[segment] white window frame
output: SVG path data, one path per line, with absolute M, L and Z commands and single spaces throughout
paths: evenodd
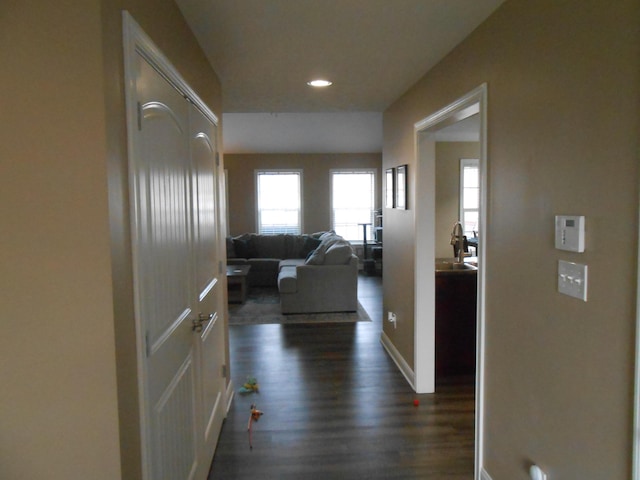
M 347 174 L 351 173 L 356 174 L 372 174 L 372 207 L 368 221 L 362 223 L 372 223 L 367 229 L 367 243 L 371 242 L 373 239 L 373 229 L 375 221 L 374 216 L 378 198 L 378 192 L 376 187 L 377 183 L 377 170 L 374 168 L 339 168 L 330 170 L 330 221 L 331 229 L 337 231 L 335 227 L 335 221 L 333 199 L 333 190 L 334 186 L 333 177 L 334 174 Z M 358 239 L 346 239 L 355 244 L 362 243 L 363 238 L 361 232 Z
M 478 204 L 477 208 L 464 208 L 464 169 L 468 167 L 475 167 L 478 171 L 478 177 L 480 174 L 480 170 L 479 159 L 470 159 L 460 159 L 460 171 L 459 194 L 459 218 L 464 230 L 465 222 L 465 216 L 466 212 L 475 212 L 478 218 L 478 224 L 476 227 L 475 232 L 479 231 L 480 227 L 479 223 L 480 219 L 480 195 L 478 198 Z M 475 236 L 471 231 L 464 231 L 464 234 L 468 236 Z M 478 180 L 478 195 L 480 190 L 480 177 Z
M 299 200 L 298 219 L 299 233 L 304 232 L 303 217 L 303 169 L 255 169 L 254 172 L 255 209 L 256 215 L 256 232 L 261 234 L 260 207 L 259 180 L 260 175 L 265 174 L 267 175 L 272 174 L 289 174 L 298 175 L 299 181 Z

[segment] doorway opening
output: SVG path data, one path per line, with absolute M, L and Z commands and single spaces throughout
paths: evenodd
M 478 211 L 477 252 L 476 332 L 475 337 L 476 431 L 475 461 L 476 477 L 481 468 L 484 370 L 484 359 L 485 283 L 487 231 L 486 225 L 487 211 L 487 85 L 483 84 L 449 105 L 414 124 L 417 160 L 416 164 L 415 237 L 415 262 L 415 357 L 414 362 L 415 388 L 418 393 L 430 393 L 436 391 L 436 274 L 436 248 L 444 232 L 437 229 L 436 186 L 436 147 L 445 132 L 460 129 L 467 124 L 475 122 L 478 148 L 480 202 Z M 451 224 L 458 219 L 453 217 Z

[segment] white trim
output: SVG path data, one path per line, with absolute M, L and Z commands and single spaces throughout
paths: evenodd
M 483 468 L 480 471 L 480 480 L 492 480 L 492 479 L 488 472 Z
M 464 177 L 464 168 L 474 167 L 479 169 L 479 159 L 475 158 L 461 158 L 459 162 L 459 220 L 462 224 L 464 235 L 467 231 L 464 229 L 465 225 L 465 211 L 476 212 L 479 214 L 479 204 L 477 209 L 464 208 L 464 190 L 465 186 Z M 480 228 L 476 227 L 476 231 L 480 231 Z M 479 190 L 481 190 L 481 185 L 479 185 Z
M 123 10 L 123 36 L 124 58 L 125 91 L 127 126 L 127 143 L 129 160 L 129 186 L 133 189 L 137 188 L 131 166 L 131 159 L 135 157 L 136 146 L 134 140 L 136 136 L 135 129 L 136 119 L 138 115 L 136 97 L 136 52 L 139 48 L 144 49 L 147 42 L 143 32 L 139 26 L 127 12 Z M 152 471 L 151 464 L 151 450 L 149 430 L 150 416 L 147 404 L 147 391 L 146 356 L 148 348 L 147 343 L 147 335 L 141 320 L 140 301 L 135 294 L 134 305 L 137 351 L 138 398 L 140 415 L 141 466 L 143 479 L 149 479 Z M 130 192 L 130 209 L 132 221 L 139 223 L 138 213 L 139 209 L 135 201 L 139 196 L 134 192 Z M 132 239 L 131 244 L 133 259 L 138 254 L 137 249 L 139 242 L 136 229 L 132 227 L 131 232 Z M 137 262 L 133 262 L 133 286 L 139 284 L 140 278 Z
M 411 387 L 415 390 L 415 376 L 413 371 L 400 353 L 393 344 L 383 330 L 381 333 L 380 342 L 401 372 L 405 377 Z
M 640 480 L 640 242 L 638 245 L 638 258 L 636 268 L 636 333 L 635 356 L 635 370 L 634 393 L 634 410 L 633 433 L 632 455 L 633 459 L 632 470 L 632 480 Z
M 372 206 L 369 221 L 371 222 L 370 231 L 371 235 L 368 239 L 368 241 L 372 241 L 373 239 L 375 223 L 374 213 L 376 209 L 378 192 L 376 187 L 377 181 L 377 170 L 374 168 L 333 168 L 329 170 L 330 178 L 330 229 L 337 232 L 334 222 L 333 185 L 334 187 L 333 176 L 335 174 L 371 174 L 373 178 L 372 185 L 372 195 L 373 193 Z M 346 239 L 355 245 L 364 243 L 356 239 Z
M 187 318 L 191 313 L 191 308 L 186 308 L 176 319 L 150 347 L 148 347 L 148 357 L 156 353 L 172 335 L 177 329 Z
M 438 124 L 439 129 L 464 119 L 481 111 L 481 106 L 478 106 L 479 101 L 478 97 L 482 89 L 486 89 L 486 83 L 478 87 L 456 101 L 433 114 L 417 122 L 414 126 L 414 130 L 419 131 L 424 131 Z
M 301 235 L 304 231 L 304 203 L 303 205 L 304 193 L 303 188 L 304 180 L 303 169 L 297 169 L 277 168 L 273 169 L 265 168 L 259 168 L 254 170 L 254 181 L 255 203 L 255 232 L 260 234 L 260 217 L 259 194 L 259 190 L 258 179 L 261 173 L 267 173 L 298 174 L 299 178 L 299 210 L 298 217 L 300 232 Z
M 231 407 L 234 396 L 234 388 L 233 381 L 229 380 L 226 391 L 226 399 L 227 405 L 226 403 L 225 417 L 227 416 L 229 411 Z M 228 367 L 227 370 L 228 372 Z
M 205 298 L 218 282 L 218 278 L 216 277 L 211 280 L 211 281 L 202 291 L 199 296 L 199 301 L 201 302 Z
M 129 13 L 125 10 L 123 13 L 123 31 L 125 43 L 125 56 L 135 52 L 141 55 L 147 61 L 179 91 L 186 99 L 192 103 L 213 123 L 217 126 L 219 122 L 217 117 L 186 82 L 167 58 L 146 34 Z M 132 72 L 125 69 L 125 77 L 127 81 L 127 85 L 131 85 L 134 79 L 127 74 Z M 125 57 L 125 62 L 130 67 L 130 58 Z
M 214 406 L 211 411 L 211 415 L 210 415 L 206 425 L 204 434 L 205 438 L 209 438 L 210 434 L 211 434 L 211 430 L 216 423 L 216 416 L 219 409 L 223 400 L 223 391 L 221 390 L 218 394 L 214 403 Z
M 436 176 L 435 159 L 435 141 L 420 131 L 414 131 L 416 164 L 415 168 L 414 233 L 415 242 L 414 247 L 415 262 L 414 275 L 414 354 L 415 388 L 417 393 L 435 393 L 435 238 L 435 221 L 436 215 L 435 180 Z
M 480 115 L 481 119 L 480 134 L 480 180 L 481 184 L 479 221 L 482 229 L 478 234 L 479 245 L 478 258 L 478 291 L 477 318 L 476 389 L 476 433 L 475 472 L 484 471 L 488 478 L 484 480 L 491 480 L 483 465 L 484 451 L 484 434 L 485 376 L 486 316 L 486 272 L 488 232 L 487 216 L 489 199 L 488 184 L 488 147 L 487 140 L 488 90 L 487 85 L 483 84 L 479 93 L 480 101 Z
M 488 185 L 487 178 L 488 167 L 487 146 L 487 105 L 488 89 L 487 84 L 482 84 L 456 101 L 415 124 L 414 129 L 416 156 L 416 184 L 422 187 L 416 190 L 415 220 L 416 232 L 415 254 L 416 264 L 421 266 L 415 269 L 415 360 L 414 364 L 416 389 L 432 387 L 434 382 L 435 358 L 435 344 L 433 332 L 435 321 L 435 280 L 432 274 L 434 270 L 435 246 L 432 226 L 435 221 L 435 201 L 428 202 L 430 191 L 435 189 L 434 171 L 435 143 L 430 137 L 430 133 L 443 127 L 477 113 L 480 113 L 480 183 L 481 187 L 479 220 L 481 225 L 487 226 Z M 484 402 L 485 368 L 484 355 L 485 351 L 486 293 L 486 276 L 487 228 L 481 228 L 479 235 L 478 270 L 477 330 L 476 387 L 476 407 L 475 472 L 474 479 L 490 480 L 482 465 L 484 454 Z M 421 342 L 425 343 L 429 348 L 425 348 Z

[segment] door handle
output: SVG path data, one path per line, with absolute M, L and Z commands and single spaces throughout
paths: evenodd
M 213 318 L 213 313 L 208 314 L 199 313 L 197 319 L 193 319 L 192 322 L 192 329 L 193 331 L 198 333 L 202 332 L 205 323 L 212 320 Z

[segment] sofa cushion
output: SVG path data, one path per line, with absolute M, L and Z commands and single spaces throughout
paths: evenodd
M 254 244 L 256 247 L 256 257 L 267 258 L 276 258 L 281 259 L 286 258 L 285 251 L 285 234 L 277 234 L 275 235 L 256 235 L 254 238 Z
M 279 272 L 282 268 L 287 267 L 296 267 L 300 265 L 304 265 L 305 263 L 305 259 L 302 259 L 294 258 L 292 259 L 285 259 L 280 261 L 279 264 Z
M 280 293 L 296 293 L 297 289 L 297 272 L 295 266 L 284 266 L 280 271 L 278 275 L 278 289 Z
M 335 243 L 326 251 L 324 258 L 324 265 L 340 265 L 347 264 L 351 258 L 353 254 L 352 247 L 348 242 L 343 240 Z
M 238 265 L 244 265 L 248 263 L 248 260 L 244 258 L 230 258 L 228 259 L 227 260 L 227 265 L 237 266 Z
M 251 265 L 251 272 L 268 271 L 272 271 L 274 275 L 274 279 L 278 271 L 280 259 L 276 258 L 248 258 L 248 264 Z
M 252 258 L 258 256 L 257 249 L 254 243 L 254 240 L 252 236 L 247 236 L 244 238 L 235 237 L 233 240 L 234 251 L 237 258 Z

